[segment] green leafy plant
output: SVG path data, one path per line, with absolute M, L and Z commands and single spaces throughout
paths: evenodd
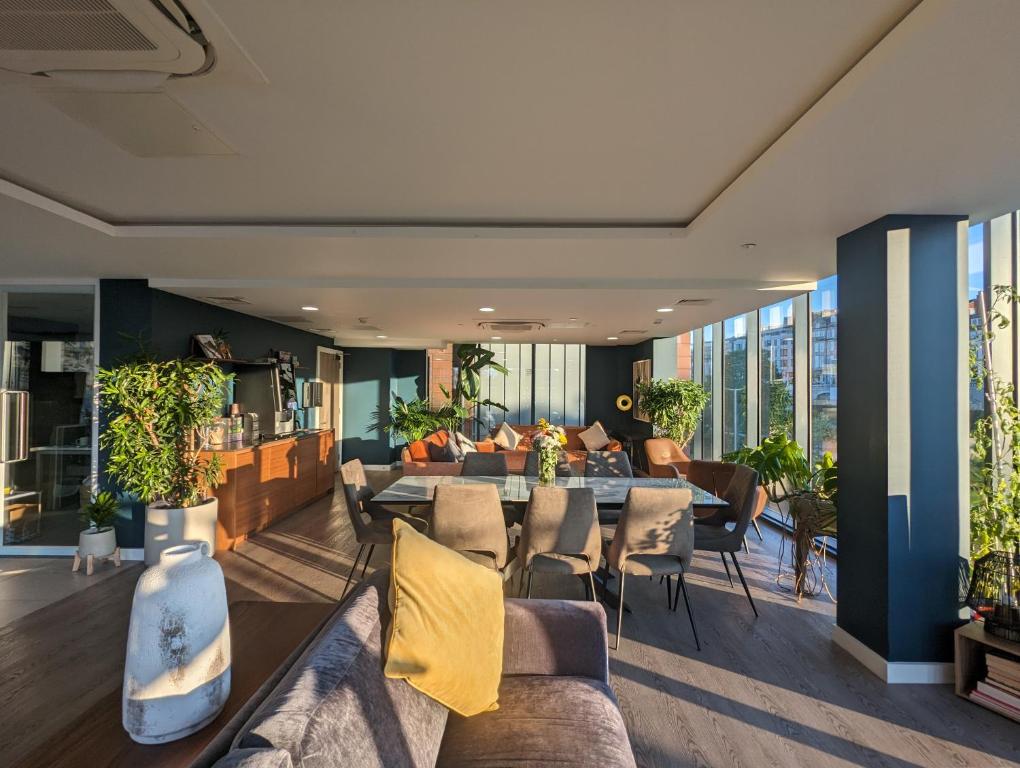
M 647 414 L 657 435 L 670 438 L 681 447 L 687 446 L 697 429 L 701 414 L 709 401 L 709 394 L 701 384 L 693 381 L 674 378 L 666 379 L 654 379 L 637 383 L 637 391 L 641 410 Z
M 992 346 L 996 333 L 1009 328 L 1012 309 L 1020 299 L 1016 290 L 1008 285 L 996 285 L 993 290 L 993 299 L 989 305 L 983 292 L 975 299 L 978 323 L 970 347 L 970 377 L 975 386 L 983 390 L 986 407 L 983 415 L 975 420 L 972 427 L 970 526 L 971 557 L 976 559 L 992 551 L 1012 551 L 1020 540 L 1020 415 L 1012 383 L 1004 381 L 995 373 L 991 364 Z
M 139 358 L 109 369 L 99 369 L 97 379 L 100 401 L 107 417 L 107 425 L 100 437 L 100 446 L 109 452 L 107 472 L 123 489 L 136 495 L 145 503 L 160 501 L 174 507 L 192 506 L 200 502 L 208 490 L 218 486 L 221 466 L 218 455 L 206 460 L 198 453 L 205 445 L 209 427 L 222 412 L 226 397 L 226 386 L 232 378 L 215 363 L 191 359 L 160 362 Z
M 119 508 L 119 502 L 115 494 L 109 491 L 102 491 L 92 496 L 88 504 L 84 506 L 80 514 L 81 521 L 88 527 L 94 527 L 99 531 L 108 530 L 116 518 Z
M 434 409 L 427 400 L 416 399 L 408 401 L 394 394 L 389 412 L 383 422 L 377 417 L 376 423 L 371 429 L 381 428 L 385 431 L 395 433 L 409 443 L 413 442 L 442 429 L 452 432 L 458 430 L 468 414 L 467 408 L 450 402 Z
M 456 375 L 452 392 L 441 386 L 443 393 L 454 404 L 470 407 L 484 406 L 497 408 L 504 411 L 508 410 L 506 406 L 489 399 L 481 399 L 481 374 L 488 369 L 505 376 L 509 371 L 502 365 L 494 362 L 495 353 L 476 344 L 456 344 L 453 349 L 456 365 Z

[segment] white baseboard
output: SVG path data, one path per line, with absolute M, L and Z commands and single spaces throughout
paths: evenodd
M 121 548 L 121 560 L 140 561 L 144 561 L 144 548 Z
M 954 682 L 954 664 L 941 662 L 890 662 L 840 627 L 834 626 L 832 636 L 832 641 L 852 656 L 871 672 L 888 684 L 945 684 Z

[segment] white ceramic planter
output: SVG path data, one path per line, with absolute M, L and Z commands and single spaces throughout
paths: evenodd
M 189 543 L 197 544 L 204 543 L 208 545 L 207 553 L 211 555 L 215 548 L 218 501 L 215 497 L 210 497 L 201 503 L 191 507 L 177 508 L 158 502 L 148 505 L 146 509 L 146 517 L 144 547 L 146 565 L 154 565 L 159 561 L 161 552 L 167 548 Z
M 229 622 L 223 573 L 218 563 L 203 552 L 204 545 L 188 544 L 164 549 L 158 564 L 147 569 L 139 579 L 134 595 L 129 629 L 122 696 L 122 723 L 132 739 L 142 744 L 157 744 L 180 739 L 202 728 L 217 716 L 227 700 L 231 683 L 231 652 Z
M 84 560 L 91 556 L 97 559 L 111 556 L 117 547 L 115 531 L 111 526 L 98 531 L 94 526 L 80 532 L 78 550 L 79 557 Z

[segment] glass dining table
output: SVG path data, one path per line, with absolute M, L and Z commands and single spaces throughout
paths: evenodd
M 373 497 L 373 501 L 380 504 L 417 506 L 430 504 L 436 487 L 440 485 L 466 485 L 489 484 L 496 486 L 503 504 L 526 505 L 532 489 L 540 484 L 538 478 L 533 476 L 510 475 L 505 477 L 487 476 L 404 476 Z M 634 487 L 669 488 L 684 488 L 692 490 L 694 506 L 706 510 L 727 507 L 727 502 L 681 478 L 556 477 L 554 486 L 565 488 L 591 488 L 594 492 L 601 523 L 616 522 L 629 490 Z

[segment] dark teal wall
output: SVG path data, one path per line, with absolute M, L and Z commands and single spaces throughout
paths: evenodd
M 165 360 L 187 356 L 190 352 L 190 339 L 193 334 L 226 330 L 234 357 L 245 359 L 268 356 L 273 349 L 295 353 L 304 369 L 297 371 L 298 383 L 315 375 L 317 346 L 335 348 L 332 339 L 241 313 L 150 288 L 146 280 L 101 280 L 99 291 L 100 326 L 100 367 L 110 367 L 139 351 L 138 338 L 143 339 L 157 358 Z M 138 547 L 143 545 L 144 509 L 138 504 L 129 519 L 121 520 L 118 526 L 118 542 L 123 547 Z M 106 454 L 99 452 L 100 486 L 106 488 L 112 485 L 105 476 Z
M 398 350 L 374 348 L 354 348 L 346 352 L 344 358 L 344 408 L 342 446 L 342 456 L 344 461 L 356 458 L 367 464 L 387 464 L 399 459 L 400 442 L 378 427 L 379 419 L 388 413 L 392 394 L 396 394 L 407 400 L 425 397 L 427 372 L 426 353 L 422 350 Z
M 969 490 L 959 484 L 959 464 L 967 445 L 957 445 L 958 401 L 968 397 L 958 380 L 956 344 L 960 333 L 957 284 L 957 216 L 888 216 L 838 239 L 837 268 L 840 284 L 838 359 L 840 406 L 838 425 L 839 465 L 839 582 L 838 625 L 889 661 L 949 661 L 953 658 L 952 631 L 959 623 L 959 581 L 962 499 Z M 911 461 L 910 498 L 888 494 L 888 374 L 886 358 L 887 320 L 887 231 L 910 228 L 910 397 Z
M 598 419 L 609 432 L 646 437 L 651 436 L 651 425 L 634 419 L 630 412 L 620 412 L 615 405 L 616 398 L 621 394 L 633 395 L 633 362 L 643 359 L 652 359 L 653 341 L 649 340 L 636 345 L 622 346 L 587 346 L 586 351 L 586 362 L 585 421 L 590 425 Z

